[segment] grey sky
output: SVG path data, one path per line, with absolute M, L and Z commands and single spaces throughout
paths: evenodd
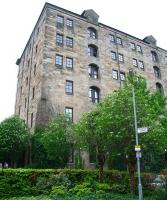
M 44 5 L 45 1 L 43 0 L 17 0 L 11 1 L 7 0 L 5 1 L 1 1 L 0 8 L 0 23 L 1 27 L 0 38 L 0 54 L 1 58 L 0 71 L 0 90 L 1 94 L 0 103 L 0 121 L 10 116 L 14 113 L 15 100 L 15 96 L 17 84 L 17 76 L 18 68 L 15 64 L 16 60 L 20 57 L 23 50 L 34 26 Z M 157 40 L 157 45 L 167 50 L 167 30 L 166 26 L 167 12 L 166 10 L 167 6 L 167 0 L 102 0 L 104 1 L 96 0 L 50 0 L 48 2 L 64 8 L 71 11 L 81 14 L 84 9 L 94 9 L 100 16 L 99 20 L 100 22 L 130 34 L 142 39 L 146 36 L 152 34 Z

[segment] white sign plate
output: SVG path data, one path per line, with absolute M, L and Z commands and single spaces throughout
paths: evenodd
M 149 132 L 148 131 L 148 127 L 141 127 L 143 128 L 138 128 L 137 130 L 138 134 L 143 133 Z

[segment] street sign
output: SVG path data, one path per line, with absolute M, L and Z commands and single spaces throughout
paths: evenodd
M 141 158 L 141 152 L 136 152 L 136 158 Z
M 137 152 L 141 151 L 141 146 L 139 145 L 135 145 L 135 151 Z
M 138 128 L 137 130 L 138 134 L 143 133 L 147 133 L 148 131 L 148 127 L 141 127 L 143 128 Z

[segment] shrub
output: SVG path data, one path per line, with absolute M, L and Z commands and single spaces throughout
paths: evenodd
M 167 200 L 167 190 L 164 188 L 159 188 L 161 189 L 157 189 L 154 194 L 155 195 L 155 199 L 158 200 Z
M 61 198 L 65 197 L 65 196 L 67 192 L 67 188 L 65 186 L 61 185 L 59 186 L 53 186 L 51 191 L 50 196 L 53 198 Z
M 104 171 L 104 184 L 98 184 L 98 170 L 89 170 L 63 169 L 59 170 L 49 169 L 6 169 L 0 171 L 0 198 L 3 197 L 22 196 L 42 194 L 49 194 L 54 188 L 53 186 L 57 187 L 62 185 L 68 190 L 74 188 L 72 192 L 76 194 L 77 192 L 81 193 L 84 192 L 88 193 L 90 191 L 102 191 L 108 188 L 106 184 L 116 187 L 114 188 L 122 194 L 124 190 L 124 186 L 128 190 L 129 187 L 128 176 L 126 172 L 112 171 Z M 149 186 L 149 182 L 150 174 L 143 174 L 142 179 L 143 183 L 143 190 L 148 191 L 150 190 Z M 56 188 L 57 190 L 62 188 Z M 118 186 L 113 186 L 116 184 Z
M 115 193 L 125 194 L 129 193 L 129 191 L 126 185 L 122 184 L 124 185 L 114 184 L 113 184 L 111 188 L 111 191 Z

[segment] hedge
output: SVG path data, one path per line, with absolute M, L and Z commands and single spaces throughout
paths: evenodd
M 63 184 L 71 185 L 68 187 L 73 187 L 77 184 L 81 184 L 85 181 L 98 181 L 98 170 L 89 170 L 67 169 L 4 169 L 0 171 L 0 197 L 24 196 L 32 195 L 47 194 L 51 191 L 51 189 L 54 184 L 55 176 L 60 174 L 64 176 L 61 177 Z M 129 185 L 129 181 L 127 172 L 113 171 L 104 171 L 104 182 L 111 185 L 116 184 L 126 186 L 128 191 Z M 150 174 L 142 174 L 142 178 L 144 190 L 148 191 L 148 184 L 152 175 Z

